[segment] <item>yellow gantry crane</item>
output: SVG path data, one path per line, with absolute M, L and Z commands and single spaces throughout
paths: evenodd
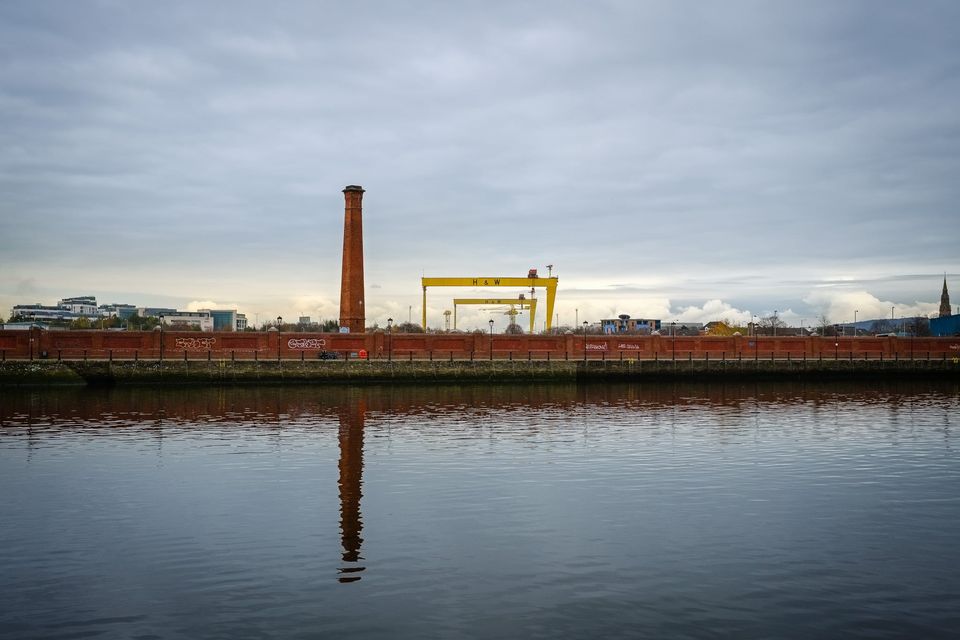
M 510 306 L 511 310 L 518 305 L 521 311 L 528 307 L 530 311 L 530 333 L 534 332 L 534 320 L 536 311 L 537 301 L 535 298 L 526 298 L 521 297 L 512 299 L 496 298 L 457 298 L 453 299 L 453 329 L 457 330 L 457 305 L 464 305 Z
M 422 326 L 426 331 L 427 321 L 427 287 L 460 287 L 467 288 L 490 287 L 508 287 L 532 289 L 541 288 L 546 289 L 546 329 L 551 329 L 558 281 L 556 276 L 538 277 L 536 269 L 531 269 L 526 277 L 452 277 L 422 278 L 423 297 L 422 310 Z M 534 309 L 531 304 L 530 322 L 532 333 L 534 322 Z M 552 264 L 549 269 L 552 275 Z

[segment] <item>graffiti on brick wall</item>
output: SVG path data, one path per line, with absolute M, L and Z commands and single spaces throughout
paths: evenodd
M 192 350 L 207 350 L 212 349 L 217 339 L 213 337 L 177 337 L 175 340 L 175 346 L 177 349 Z
M 305 350 L 310 349 L 325 349 L 326 345 L 325 339 L 309 338 L 294 338 L 288 340 L 287 344 L 288 348 L 293 349 Z
M 643 346 L 639 344 L 631 343 L 618 343 L 618 349 L 625 350 L 642 350 Z
M 589 350 L 604 351 L 608 350 L 608 345 L 605 343 L 586 343 L 586 349 Z

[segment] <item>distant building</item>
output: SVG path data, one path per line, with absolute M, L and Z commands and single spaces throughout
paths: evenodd
M 80 316 L 91 317 L 99 317 L 99 312 L 95 296 L 80 296 L 61 299 L 58 306 Z
M 940 337 L 960 336 L 960 315 L 951 315 L 930 319 L 929 323 L 931 336 Z
M 930 319 L 929 323 L 930 329 L 931 336 L 960 336 L 960 315 L 954 315 L 952 311 L 946 279 L 944 275 L 939 311 L 939 317 Z
M 112 303 L 108 304 L 101 304 L 98 308 L 100 315 L 106 317 L 116 317 L 122 320 L 125 320 L 135 314 L 137 309 L 134 305 L 123 303 Z
M 136 314 L 142 318 L 153 317 L 157 317 L 176 314 L 177 310 L 173 308 L 163 308 L 141 307 L 136 308 Z
M 133 305 L 122 303 L 116 303 L 97 305 L 95 296 L 80 296 L 61 299 L 56 306 L 49 306 L 40 304 L 26 305 L 16 305 L 12 310 L 13 314 L 28 320 L 69 321 L 85 318 L 93 320 L 101 318 L 116 317 L 123 319 L 128 318 L 138 310 Z
M 236 309 L 230 310 L 202 309 L 199 312 L 204 312 L 209 314 L 213 321 L 213 331 L 244 331 L 247 327 L 247 320 L 244 314 L 240 314 Z
M 237 310 L 216 310 L 202 309 L 199 311 L 208 313 L 213 321 L 213 331 L 236 331 L 237 319 Z
M 46 330 L 52 327 L 40 322 L 16 322 L 8 323 L 0 321 L 0 330 L 29 330 L 33 328 L 37 328 Z
M 179 328 L 184 329 L 189 329 L 198 328 L 204 332 L 210 332 L 214 330 L 214 321 L 209 310 L 192 312 L 188 311 L 175 311 L 172 313 L 166 313 L 159 316 L 163 325 L 175 330 Z
M 946 318 L 951 316 L 952 312 L 947 285 L 946 278 L 944 277 L 939 313 L 939 318 Z
M 95 319 L 101 316 L 94 296 L 80 296 L 61 299 L 57 305 L 44 305 L 39 303 L 14 306 L 11 311 L 13 317 L 28 321 L 72 321 L 82 318 Z
M 115 317 L 125 321 L 135 314 L 142 318 L 163 318 L 163 326 L 190 328 L 199 328 L 203 331 L 244 331 L 247 327 L 247 318 L 235 310 L 219 310 L 179 311 L 175 308 L 155 307 L 139 307 L 124 303 L 114 303 L 98 305 L 95 296 L 78 296 L 61 299 L 57 305 L 30 304 L 16 305 L 10 310 L 13 319 L 28 323 L 45 322 L 70 322 L 83 318 L 90 320 Z
M 11 311 L 11 316 L 15 319 L 26 321 L 73 321 L 85 316 L 81 315 L 61 306 L 48 306 L 37 303 L 30 305 L 15 305 Z
M 137 308 L 133 305 L 119 302 L 112 302 L 109 304 L 103 304 L 98 307 L 101 315 L 107 318 L 120 318 L 121 320 L 125 320 L 137 312 Z
M 661 320 L 645 319 L 635 319 L 626 314 L 620 314 L 618 318 L 608 319 L 601 319 L 601 329 L 604 334 L 649 334 L 661 328 Z

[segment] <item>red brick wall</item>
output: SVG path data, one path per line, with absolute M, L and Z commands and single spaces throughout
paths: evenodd
M 488 358 L 491 350 L 491 336 L 487 333 L 453 334 L 344 334 L 256 332 L 178 332 L 164 330 L 162 334 L 164 358 L 215 359 L 276 359 L 279 350 L 281 358 L 316 359 L 321 351 L 333 351 L 341 354 L 367 351 L 370 358 L 405 357 L 464 358 Z M 922 358 L 960 357 L 960 338 L 885 338 L 713 337 L 687 337 L 651 336 L 639 337 L 587 336 L 587 356 L 592 359 L 681 358 L 835 358 Z M 156 359 L 160 356 L 161 332 L 69 331 L 11 330 L 0 331 L 0 351 L 5 358 L 28 358 L 46 352 L 48 358 L 130 358 Z M 510 336 L 499 334 L 492 337 L 493 357 L 518 359 L 535 358 L 583 358 L 584 336 Z

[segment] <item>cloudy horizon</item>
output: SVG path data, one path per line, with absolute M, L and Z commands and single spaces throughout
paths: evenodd
M 235 307 L 253 322 L 282 317 L 337 318 L 345 184 L 363 184 L 367 324 L 420 317 L 421 276 L 519 276 L 555 264 L 560 325 L 626 314 L 672 321 L 748 320 L 774 313 L 791 325 L 896 317 L 937 314 L 943 277 L 960 303 L 960 269 L 956 249 L 960 127 L 959 5 L 951 2 L 657 3 L 418 3 L 412 8 L 389 3 L 130 3 L 12 2 L 0 4 L 0 194 L 0 308 L 82 295 L 143 306 Z M 519 293 L 506 290 L 430 290 L 428 324 L 440 328 L 451 298 Z M 462 309 L 460 327 L 486 326 L 490 311 Z

